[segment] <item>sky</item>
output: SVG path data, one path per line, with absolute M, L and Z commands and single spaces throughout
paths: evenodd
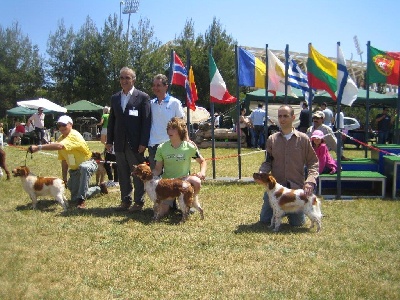
M 361 0 L 305 0 L 301 1 L 287 0 L 249 0 L 245 1 L 231 0 L 163 0 L 140 0 L 138 12 L 131 15 L 131 25 L 137 25 L 139 18 L 149 19 L 155 33 L 155 37 L 163 43 L 170 41 L 182 33 L 186 21 L 191 19 L 194 24 L 195 35 L 204 35 L 212 23 L 214 17 L 219 21 L 226 33 L 232 36 L 239 46 L 257 47 L 265 49 L 267 43 L 270 50 L 284 50 L 287 44 L 290 51 L 307 53 L 308 43 L 312 43 L 315 49 L 325 56 L 336 57 L 336 43 L 340 42 L 346 59 L 366 62 L 366 45 L 369 40 L 372 46 L 381 50 L 400 52 L 400 40 L 398 36 L 399 21 L 395 21 L 400 10 L 400 0 L 365 1 Z M 49 35 L 57 30 L 59 22 L 63 19 L 66 27 L 72 26 L 77 33 L 89 15 L 100 31 L 109 15 L 115 14 L 120 17 L 121 0 L 2 0 L 0 6 L 0 25 L 3 29 L 11 27 L 17 21 L 23 34 L 29 37 L 32 43 L 38 45 L 41 55 L 46 55 L 47 42 Z M 353 36 L 357 36 L 362 56 L 358 55 Z M 128 22 L 128 14 L 121 14 L 126 29 Z

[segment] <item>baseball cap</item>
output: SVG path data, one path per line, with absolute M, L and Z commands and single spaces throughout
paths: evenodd
M 325 114 L 321 111 L 317 111 L 313 113 L 312 117 L 323 118 L 325 117 Z
M 313 138 L 323 139 L 324 137 L 324 133 L 320 130 L 314 130 L 311 136 L 311 140 Z
M 73 122 L 71 118 L 72 117 L 66 116 L 68 115 L 63 115 L 62 117 L 61 115 L 57 122 L 58 123 L 66 124 L 70 123 L 73 124 Z

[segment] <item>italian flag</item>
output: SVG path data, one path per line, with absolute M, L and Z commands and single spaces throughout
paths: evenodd
M 210 98 L 211 102 L 223 104 L 229 104 L 234 103 L 236 102 L 236 98 L 230 95 L 226 87 L 226 85 L 219 71 L 211 54 L 209 56 L 209 63 L 210 85 Z
M 321 54 L 313 48 L 311 44 L 309 44 L 309 53 L 307 63 L 307 67 L 308 83 L 311 88 L 316 89 L 324 90 L 328 92 L 334 101 L 337 98 L 335 94 L 337 87 L 337 64 Z
M 399 75 L 400 69 L 400 53 L 396 52 L 387 52 L 379 50 L 370 46 L 369 48 L 368 67 L 369 83 L 385 83 L 400 86 L 400 79 Z

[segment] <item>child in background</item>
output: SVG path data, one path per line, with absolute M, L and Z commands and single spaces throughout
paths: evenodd
M 315 130 L 312 134 L 311 139 L 312 145 L 315 152 L 318 158 L 319 162 L 319 174 L 335 174 L 337 170 L 337 164 L 330 154 L 327 146 L 325 143 L 324 138 L 324 134 L 323 132 L 319 130 Z

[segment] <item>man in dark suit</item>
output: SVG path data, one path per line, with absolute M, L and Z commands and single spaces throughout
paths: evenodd
M 131 179 L 131 170 L 132 166 L 144 162 L 144 152 L 148 144 L 150 134 L 151 122 L 151 112 L 150 108 L 149 95 L 135 88 L 134 84 L 136 80 L 136 76 L 135 71 L 127 67 L 123 67 L 120 71 L 120 82 L 122 90 L 112 96 L 107 132 L 108 132 L 106 148 L 108 152 L 114 147 L 118 169 L 118 173 L 121 196 L 121 203 L 119 207 L 122 210 L 141 211 L 144 203 L 144 186 L 142 181 L 136 176 L 133 177 L 133 187 Z M 133 206 L 131 194 L 134 187 L 134 191 Z

